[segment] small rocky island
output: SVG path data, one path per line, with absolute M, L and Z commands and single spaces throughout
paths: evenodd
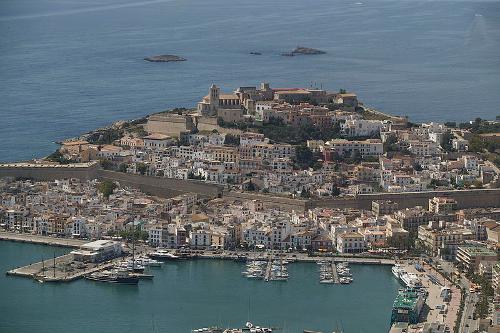
M 188 60 L 184 58 L 179 56 L 174 55 L 170 55 L 166 54 L 167 55 L 158 55 L 144 58 L 144 60 L 151 62 L 172 62 L 184 61 Z
M 327 52 L 318 49 L 310 48 L 305 47 L 297 46 L 293 51 L 280 54 L 283 56 L 287 56 L 304 55 L 315 55 L 324 54 Z

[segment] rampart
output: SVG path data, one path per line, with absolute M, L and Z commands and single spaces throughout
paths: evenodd
M 83 180 L 89 180 L 97 178 L 97 171 L 99 167 L 98 162 L 91 162 L 89 163 L 80 163 L 63 165 L 24 163 L 18 163 L 0 164 L 0 178 L 6 177 L 17 178 L 29 178 L 40 181 L 52 181 L 56 179 L 64 179 L 75 178 Z
M 97 174 L 98 178 L 108 180 L 119 182 L 122 185 L 138 188 L 146 194 L 167 198 L 187 193 L 197 193 L 199 198 L 214 198 L 222 195 L 222 187 L 215 184 L 211 184 L 200 181 L 163 178 L 148 176 L 137 175 L 105 170 L 99 170 Z
M 156 114 L 149 117 L 147 122 L 145 126 L 145 130 L 151 133 L 160 133 L 166 135 L 175 136 L 179 136 L 181 132 L 193 130 L 194 126 L 192 118 L 183 115 L 171 114 Z
M 0 164 L 0 177 L 27 178 L 43 181 L 51 181 L 56 179 L 75 178 L 83 180 L 89 180 L 98 178 L 116 181 L 123 185 L 137 188 L 148 194 L 169 198 L 185 193 L 196 193 L 202 198 L 213 198 L 222 196 L 230 200 L 258 200 L 262 201 L 264 208 L 276 208 L 284 210 L 304 211 L 310 208 L 320 207 L 329 208 L 340 208 L 371 209 L 371 202 L 375 200 L 390 200 L 398 203 L 400 208 L 419 206 L 427 207 L 429 199 L 436 196 L 448 197 L 456 200 L 458 209 L 482 207 L 500 207 L 500 189 L 486 189 L 451 191 L 408 192 L 402 193 L 382 193 L 359 195 L 357 197 L 303 200 L 248 192 L 224 191 L 222 186 L 201 181 L 172 179 L 138 175 L 105 170 L 100 169 L 97 162 L 63 165 L 39 164 L 21 163 Z
M 229 191 L 225 191 L 223 197 L 224 199 L 229 200 L 258 200 L 262 202 L 265 209 L 273 208 L 282 210 L 289 211 L 303 212 L 308 209 L 309 204 L 308 200 L 295 199 L 262 194 L 246 192 Z
M 474 190 L 446 191 L 411 192 L 399 193 L 382 193 L 359 195 L 354 198 L 340 198 L 313 200 L 310 201 L 310 207 L 345 208 L 371 209 L 371 202 L 375 200 L 390 200 L 398 203 L 400 208 L 406 208 L 418 206 L 428 207 L 428 200 L 436 196 L 452 198 L 457 201 L 457 208 L 462 209 L 480 207 L 500 207 L 500 189 L 478 189 Z

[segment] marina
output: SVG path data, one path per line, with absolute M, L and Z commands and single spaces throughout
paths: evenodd
M 317 264 L 298 261 L 287 265 L 290 277 L 286 283 L 264 283 L 258 280 L 248 280 L 240 277 L 246 263 L 229 260 L 199 260 L 166 261 L 159 267 L 151 267 L 150 271 L 154 276 L 153 281 L 140 280 L 137 286 L 98 282 L 80 279 L 68 284 L 37 283 L 33 280 L 0 275 L 0 291 L 3 296 L 0 305 L 8 315 L 6 320 L 0 321 L 0 331 L 27 332 L 31 330 L 15 330 L 15 325 L 25 319 L 26 310 L 33 314 L 29 318 L 41 333 L 59 331 L 70 323 L 75 333 L 92 331 L 121 332 L 150 331 L 177 332 L 189 332 L 194 329 L 206 327 L 239 327 L 248 320 L 263 327 L 284 327 L 290 332 L 301 332 L 305 329 L 317 332 L 331 332 L 338 322 L 346 331 L 387 332 L 389 326 L 392 303 L 400 285 L 392 276 L 389 266 L 383 265 L 350 265 L 351 271 L 356 280 L 356 288 L 324 288 L 317 280 Z M 54 248 L 39 245 L 8 242 L 0 242 L 0 252 L 4 255 L 0 268 L 4 273 L 17 265 L 26 265 L 42 257 L 47 259 L 47 267 L 51 266 Z M 366 318 L 370 325 L 354 320 L 353 312 Z M 131 319 L 124 323 L 108 320 L 118 315 Z M 7 301 L 29 298 L 33 300 L 29 304 Z M 81 307 L 87 308 L 86 320 L 81 315 Z M 62 248 L 56 248 L 56 256 L 64 255 Z M 370 305 L 365 302 L 366 295 L 374 299 Z M 100 304 L 108 310 L 103 311 L 94 304 Z M 44 305 L 49 301 L 55 305 L 48 308 Z M 66 311 L 63 319 L 57 314 Z M 41 328 L 41 322 L 48 323 L 46 327 Z M 251 303 L 249 316 L 248 299 Z M 236 298 L 241 301 L 229 303 Z M 78 302 L 73 301 L 76 294 Z M 88 316 L 94 318 L 90 322 Z
M 353 282 L 351 271 L 347 262 L 335 262 L 335 260 L 330 261 L 322 261 L 318 262 L 320 275 L 320 283 L 325 284 L 349 284 Z

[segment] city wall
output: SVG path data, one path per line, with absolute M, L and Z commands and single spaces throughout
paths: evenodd
M 73 178 L 84 180 L 89 180 L 98 178 L 116 181 L 123 185 L 134 187 L 148 194 L 167 198 L 186 193 L 197 193 L 200 198 L 208 198 L 223 197 L 229 200 L 259 200 L 263 202 L 264 208 L 276 208 L 284 210 L 304 211 L 310 208 L 320 207 L 329 208 L 340 208 L 371 209 L 371 202 L 375 200 L 391 200 L 398 203 L 400 208 L 419 206 L 427 207 L 429 199 L 435 196 L 442 196 L 455 199 L 459 209 L 481 207 L 500 207 L 500 189 L 487 189 L 452 191 L 442 191 L 395 193 L 383 193 L 359 195 L 356 197 L 306 200 L 246 192 L 224 191 L 222 186 L 193 180 L 184 180 L 135 175 L 99 169 L 98 163 L 66 165 L 38 165 L 26 163 L 0 164 L 0 178 L 5 177 L 17 178 L 21 177 L 44 181 L 51 181 L 56 179 Z
M 174 114 L 159 114 L 157 115 L 151 115 L 148 119 L 148 121 L 145 126 L 145 130 L 150 133 L 158 133 L 166 135 L 179 137 L 180 133 L 186 131 L 190 131 L 193 127 L 191 118 L 180 115 Z
M 201 198 L 214 198 L 222 195 L 222 188 L 218 185 L 206 183 L 200 181 L 163 178 L 148 176 L 137 175 L 105 170 L 99 170 L 97 174 L 98 178 L 108 180 L 119 182 L 122 185 L 128 186 L 140 189 L 144 193 L 161 197 L 168 198 L 187 193 L 196 193 Z
M 0 164 L 0 178 L 8 177 L 15 178 L 29 178 L 40 181 L 52 181 L 58 179 L 64 179 L 75 178 L 83 180 L 91 180 L 97 178 L 98 163 L 87 163 L 67 165 L 55 165 L 20 163 L 13 163 L 11 164 Z
M 375 200 L 390 200 L 398 203 L 400 208 L 406 208 L 418 206 L 428 207 L 428 200 L 436 196 L 448 197 L 456 200 L 458 209 L 462 209 L 480 207 L 500 207 L 500 189 L 480 189 L 476 190 L 448 191 L 413 192 L 399 193 L 385 193 L 358 195 L 356 198 L 337 198 L 329 199 L 311 200 L 310 207 L 345 208 L 371 209 L 371 202 Z
M 210 132 L 216 130 L 220 133 L 241 134 L 241 130 L 234 128 L 225 128 L 218 126 L 216 117 L 194 117 L 172 113 L 167 114 L 161 114 L 151 115 L 148 119 L 148 121 L 145 126 L 145 130 L 150 133 L 158 133 L 171 136 L 179 137 L 181 132 L 190 131 L 196 128 L 200 131 Z
M 289 211 L 303 212 L 308 209 L 309 204 L 309 200 L 294 199 L 283 197 L 246 192 L 225 191 L 222 197 L 226 200 L 258 200 L 262 202 L 265 209 L 273 208 L 282 210 Z

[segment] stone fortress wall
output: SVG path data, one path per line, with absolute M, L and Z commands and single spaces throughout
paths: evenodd
M 96 179 L 98 174 L 99 164 L 96 162 L 90 162 L 88 163 L 81 163 L 65 165 L 38 164 L 26 163 L 14 163 L 0 164 L 0 178 L 8 177 L 13 178 L 29 178 L 41 181 L 52 181 L 58 179 L 65 179 L 74 178 L 84 180 L 84 181 L 89 180 Z
M 197 193 L 200 198 L 211 198 L 222 197 L 228 200 L 259 200 L 263 202 L 264 208 L 274 208 L 286 210 L 304 211 L 310 208 L 320 207 L 329 208 L 342 208 L 371 209 L 371 202 L 375 200 L 391 200 L 398 203 L 400 208 L 419 206 L 427 207 L 429 199 L 435 196 L 449 197 L 457 200 L 457 208 L 494 207 L 500 207 L 500 189 L 486 189 L 451 191 L 438 191 L 395 193 L 380 193 L 360 195 L 356 197 L 306 200 L 289 198 L 248 192 L 240 192 L 224 190 L 222 186 L 201 181 L 172 179 L 121 173 L 100 169 L 97 162 L 66 165 L 40 165 L 25 163 L 0 164 L 0 178 L 7 177 L 15 178 L 20 177 L 44 181 L 49 181 L 57 179 L 77 178 L 82 180 L 105 179 L 119 182 L 120 184 L 137 188 L 149 194 L 167 198 L 186 193 Z
M 377 200 L 390 200 L 398 203 L 400 208 L 407 208 L 417 206 L 427 207 L 429 199 L 438 196 L 452 198 L 456 200 L 458 209 L 462 209 L 480 207 L 500 207 L 500 189 L 477 189 L 474 190 L 438 191 L 415 192 L 393 193 L 379 193 L 358 195 L 356 198 L 339 198 L 310 200 L 310 207 L 346 208 L 371 209 L 371 202 Z
M 200 131 L 210 132 L 216 130 L 220 133 L 241 134 L 242 131 L 238 129 L 227 128 L 223 128 L 217 125 L 217 117 L 204 117 L 198 116 L 198 117 L 187 115 L 180 115 L 173 113 L 163 113 L 159 114 L 151 115 L 143 128 L 149 133 L 157 133 L 177 137 L 179 137 L 181 132 L 190 131 L 196 128 Z

